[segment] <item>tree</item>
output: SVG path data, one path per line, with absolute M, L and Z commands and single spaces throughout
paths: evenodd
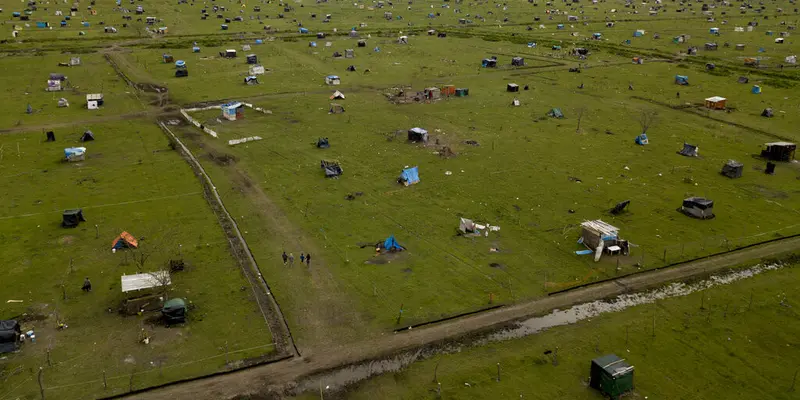
M 161 297 L 163 297 L 164 301 L 168 300 L 168 294 L 169 286 L 171 283 L 171 279 L 169 271 L 162 270 L 160 271 L 155 271 L 146 273 L 151 277 L 154 284 L 155 284 L 154 288 Z
M 657 119 L 658 115 L 657 111 L 650 109 L 642 109 L 639 115 L 638 119 L 641 129 L 641 133 L 643 134 L 647 133 L 648 129 L 652 127 L 653 125 L 657 123 Z

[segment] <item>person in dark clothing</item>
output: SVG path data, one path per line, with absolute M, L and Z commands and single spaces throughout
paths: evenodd
M 680 92 L 676 92 L 676 98 L 680 98 Z
M 311 256 L 309 252 L 307 255 L 306 253 L 306 260 L 307 266 L 311 267 L 310 266 Z
M 88 277 L 86 277 L 83 284 L 82 289 L 85 292 L 91 292 L 92 288 L 92 285 Z
M 286 265 L 288 260 L 288 257 L 284 250 L 284 252 L 283 251 L 282 256 L 283 264 Z

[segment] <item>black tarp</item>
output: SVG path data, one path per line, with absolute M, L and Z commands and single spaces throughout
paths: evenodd
M 93 134 L 94 133 L 89 130 L 88 130 L 84 132 L 80 139 L 81 142 L 92 141 L 96 140 L 95 139 Z
M 325 176 L 329 178 L 336 177 L 340 176 L 343 172 L 342 168 L 341 168 L 337 162 L 332 161 L 328 161 L 322 160 L 321 163 L 321 168 L 325 171 Z
M 86 221 L 82 213 L 82 209 L 72 209 L 70 210 L 65 210 L 62 215 L 62 227 L 69 228 L 73 228 L 78 226 L 80 222 Z
M 56 141 L 55 136 L 53 131 L 50 131 L 46 132 L 46 141 Z
M 330 147 L 329 141 L 328 138 L 319 138 L 316 145 L 317 148 L 325 149 Z
M 19 338 L 21 333 L 21 329 L 17 321 L 13 320 L 0 320 L 0 353 L 13 352 L 19 348 Z
M 171 324 L 184 323 L 186 315 L 186 305 L 184 300 L 180 298 L 176 298 L 166 301 L 161 311 L 165 319 L 167 324 Z

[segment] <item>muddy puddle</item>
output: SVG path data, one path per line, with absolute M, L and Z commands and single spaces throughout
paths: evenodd
M 414 362 L 425 359 L 437 354 L 445 354 L 459 352 L 465 346 L 478 346 L 496 342 L 520 338 L 538 333 L 553 327 L 568 325 L 606 313 L 618 312 L 634 306 L 653 303 L 661 300 L 688 295 L 695 292 L 753 277 L 765 272 L 780 269 L 782 264 L 767 264 L 711 276 L 707 279 L 690 283 L 675 282 L 656 289 L 638 293 L 621 295 L 609 300 L 600 300 L 577 305 L 565 310 L 555 310 L 544 316 L 534 317 L 514 323 L 509 327 L 486 335 L 473 341 L 468 345 L 453 345 L 435 348 L 430 347 L 412 352 L 407 352 L 390 358 L 362 363 L 341 368 L 300 381 L 291 391 L 295 394 L 312 391 L 339 392 L 348 386 L 380 374 L 398 372 Z

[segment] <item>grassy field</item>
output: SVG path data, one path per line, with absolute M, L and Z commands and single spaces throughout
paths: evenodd
M 394 399 L 484 399 L 507 398 L 542 399 L 562 398 L 577 399 L 602 399 L 601 394 L 587 386 L 591 359 L 606 354 L 615 354 L 627 360 L 635 369 L 633 398 L 749 399 L 753 398 L 796 399 L 796 392 L 790 392 L 793 376 L 800 365 L 800 353 L 796 337 L 800 330 L 796 309 L 799 301 L 786 288 L 796 286 L 800 280 L 800 271 L 795 267 L 765 274 L 745 281 L 651 304 L 637 306 L 621 312 L 606 314 L 568 326 L 557 327 L 526 338 L 463 349 L 457 353 L 437 356 L 414 364 L 402 371 L 374 378 L 349 390 L 344 397 L 351 399 L 389 398 Z M 543 353 L 558 348 L 558 366 L 553 366 L 552 357 Z M 437 397 L 434 370 L 441 386 L 441 397 Z M 500 382 L 497 381 L 497 363 L 501 365 Z M 304 399 L 318 398 L 316 394 L 308 394 Z
M 25 399 L 38 397 L 35 369 L 46 361 L 48 347 L 52 366 L 43 373 L 46 392 L 62 399 L 82 399 L 128 391 L 133 373 L 133 389 L 224 369 L 227 356 L 234 365 L 240 360 L 271 353 L 271 336 L 236 261 L 230 256 L 227 242 L 189 168 L 155 125 L 141 120 L 129 125 L 116 123 L 87 125 L 95 133 L 96 141 L 79 144 L 80 131 L 56 130 L 56 143 L 45 143 L 43 134 L 36 132 L 0 136 L 2 187 L 26 190 L 6 190 L 0 196 L 3 206 L 0 218 L 0 236 L 5 244 L 0 260 L 3 266 L 3 284 L 0 288 L 0 316 L 21 318 L 24 330 L 35 330 L 38 341 L 26 344 L 20 353 L 7 355 L 0 365 L 3 377 L 1 396 Z M 174 273 L 168 296 L 185 298 L 193 304 L 187 325 L 168 328 L 152 320 L 152 315 L 123 317 L 115 312 L 124 297 L 120 290 L 120 275 L 164 269 L 168 260 L 183 258 L 188 265 L 186 270 Z M 112 239 L 125 230 L 140 239 L 140 250 L 111 252 Z M 60 228 L 62 209 L 82 207 L 87 221 L 74 229 Z M 62 163 L 64 147 L 80 144 L 88 148 L 87 160 L 79 163 Z M 146 329 L 153 338 L 149 345 L 137 344 L 140 329 Z M 80 291 L 84 277 L 90 277 L 94 290 L 87 294 Z M 57 331 L 57 322 L 67 323 L 69 329 Z M 109 387 L 103 390 L 103 370 Z M 132 260 L 148 257 L 143 264 Z

